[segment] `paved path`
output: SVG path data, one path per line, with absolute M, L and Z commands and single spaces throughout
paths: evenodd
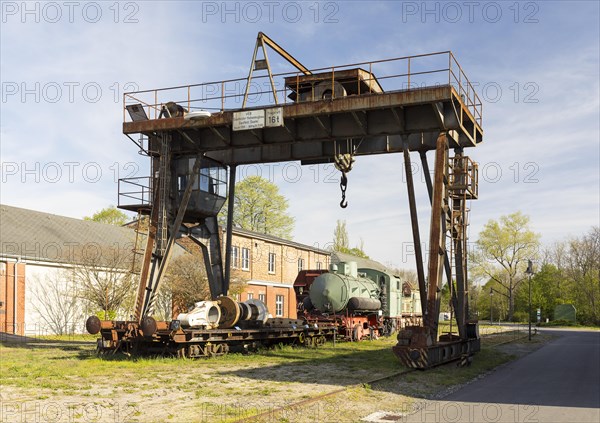
M 480 380 L 466 386 L 440 401 L 428 401 L 420 411 L 400 421 L 417 422 L 572 422 L 582 423 L 587 422 L 600 423 L 600 331 L 560 330 L 543 330 L 559 337 L 536 351 L 501 368 Z

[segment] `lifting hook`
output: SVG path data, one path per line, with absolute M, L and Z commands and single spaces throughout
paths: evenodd
M 340 183 L 340 187 L 342 195 L 342 199 L 340 203 L 340 207 L 345 209 L 348 205 L 348 204 L 346 200 L 346 194 L 345 194 L 347 187 L 347 178 L 346 173 L 342 171 L 341 179 Z

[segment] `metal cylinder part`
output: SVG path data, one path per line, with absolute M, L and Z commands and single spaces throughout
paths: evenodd
M 352 311 L 375 311 L 381 309 L 381 301 L 377 299 L 373 298 L 351 297 L 348 302 L 348 309 Z
M 337 81 L 332 82 L 330 81 L 322 81 L 314 84 L 313 96 L 313 100 L 329 100 L 329 99 L 345 97 L 347 95 L 345 89 L 342 84 Z
M 141 329 L 144 336 L 152 336 L 157 331 L 158 327 L 156 320 L 152 317 L 151 316 L 147 316 L 142 319 L 140 326 L 140 330 Z
M 90 316 L 86 321 L 86 329 L 90 334 L 94 335 L 100 332 L 101 327 L 101 323 L 100 319 L 96 316 Z
M 238 303 L 238 307 L 240 308 L 240 320 L 251 320 L 252 314 L 252 310 L 250 304 L 245 303 L 241 302 L 243 303 Z
M 200 328 L 213 329 L 218 327 L 222 314 L 220 305 L 218 301 L 202 301 L 196 303 L 194 308 L 189 313 L 181 313 L 177 316 L 177 320 L 179 320 L 182 327 Z
M 110 329 L 114 328 L 114 321 L 100 320 L 96 315 L 88 317 L 86 321 L 86 330 L 91 334 L 95 334 L 99 333 L 103 329 Z
M 250 320 L 261 321 L 265 323 L 268 318 L 269 314 L 268 310 L 266 306 L 262 301 L 255 299 L 250 299 L 243 303 L 250 306 L 252 313 Z
M 219 327 L 224 328 L 231 328 L 239 321 L 241 312 L 240 308 L 237 302 L 232 298 L 227 296 L 223 296 L 218 298 L 218 302 L 221 310 L 221 316 L 219 322 Z

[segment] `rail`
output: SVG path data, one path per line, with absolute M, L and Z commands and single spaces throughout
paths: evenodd
M 358 94 L 372 93 L 372 86 L 379 84 L 384 91 L 408 91 L 427 87 L 444 86 L 452 86 L 478 125 L 482 126 L 482 103 L 469 79 L 451 51 L 439 52 L 315 69 L 311 69 L 311 73 L 330 73 L 330 80 L 332 87 L 331 98 L 335 98 L 335 74 L 339 71 L 361 68 L 367 76 L 362 82 L 368 86 L 369 92 L 361 92 L 361 80 L 356 80 Z M 204 110 L 214 113 L 241 109 L 246 89 L 247 78 L 240 78 L 189 85 L 185 85 L 125 93 L 123 99 L 123 121 L 127 122 L 136 119 L 159 119 L 165 103 L 174 102 L 189 111 Z M 273 74 L 275 91 L 273 91 L 268 75 L 253 76 L 246 104 L 253 108 L 292 103 L 289 95 L 299 91 L 299 85 L 292 87 L 284 83 L 285 78 L 295 77 L 298 81 L 303 74 L 299 72 Z M 142 110 L 136 110 L 137 116 L 133 117 L 126 109 L 140 105 Z

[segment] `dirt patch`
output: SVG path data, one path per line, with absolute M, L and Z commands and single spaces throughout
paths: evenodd
M 525 353 L 529 349 L 517 344 L 483 348 L 470 368 L 457 368 L 454 363 L 424 372 L 416 372 L 375 382 L 367 382 L 404 370 L 390 350 L 395 341 L 389 338 L 370 342 L 328 345 L 318 350 L 288 347 L 249 356 L 236 354 L 209 360 L 186 360 L 154 358 L 134 360 L 121 357 L 102 359 L 93 354 L 93 343 L 64 343 L 21 345 L 6 343 L 0 344 L 1 408 L 0 421 L 105 422 L 228 422 L 246 419 L 263 422 L 353 422 L 381 409 L 384 403 L 387 412 L 408 413 L 418 408 L 421 402 L 462 384 L 510 359 Z

